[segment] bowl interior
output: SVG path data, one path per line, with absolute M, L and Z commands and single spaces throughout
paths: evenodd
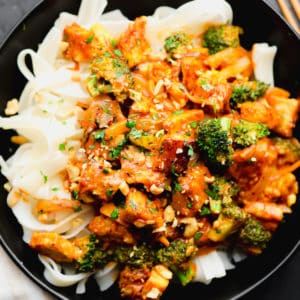
M 271 273 L 292 253 L 300 238 L 300 230 L 297 217 L 300 213 L 300 202 L 293 207 L 294 213 L 288 216 L 275 235 L 267 250 L 261 256 L 248 258 L 242 262 L 224 278 L 215 280 L 208 286 L 200 284 L 192 284 L 183 289 L 174 285 L 169 288 L 162 299 L 182 299 L 186 297 L 193 299 L 198 295 L 211 300 L 218 299 L 233 299 L 246 292 L 264 279 Z M 284 21 L 262 1 L 258 0 L 245 1 L 233 0 L 228 0 L 234 10 L 234 24 L 241 26 L 245 30 L 242 39 L 242 45 L 248 49 L 255 42 L 267 42 L 272 45 L 278 46 L 274 69 L 276 86 L 282 87 L 291 91 L 293 96 L 300 96 L 300 62 L 299 58 L 300 48 L 300 41 Z M 67 0 L 46 0 L 17 26 L 3 46 L 0 53 L 1 86 L 0 93 L 0 109 L 3 114 L 7 100 L 19 96 L 26 82 L 18 70 L 16 64 L 17 54 L 24 48 L 36 49 L 38 44 L 52 26 L 60 11 L 77 12 L 81 1 Z M 87 294 L 76 296 L 74 287 L 60 288 L 50 286 L 43 277 L 43 268 L 37 261 L 37 256 L 22 240 L 22 231 L 15 218 L 6 204 L 6 191 L 2 188 L 6 180 L 1 175 L 0 180 L 0 230 L 1 240 L 5 248 L 21 268 L 42 286 L 61 299 L 119 299 L 118 291 L 116 287 L 104 293 L 100 293 L 94 281 L 89 281 Z M 110 0 L 107 10 L 119 8 L 130 18 L 152 14 L 157 6 L 165 5 L 177 7 L 187 1 L 181 0 L 139 0 L 134 4 L 130 1 Z M 11 155 L 16 148 L 10 143 L 11 131 L 0 130 L 1 154 L 5 159 Z M 295 130 L 295 135 L 300 138 L 299 125 Z M 299 171 L 296 178 L 300 179 Z

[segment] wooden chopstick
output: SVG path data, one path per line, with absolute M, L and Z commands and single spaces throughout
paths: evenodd
M 281 10 L 283 15 L 290 24 L 299 35 L 300 35 L 300 29 L 289 7 L 285 0 L 277 0 L 279 6 Z M 293 0 L 294 4 L 296 4 L 297 9 L 299 10 L 299 6 L 297 2 Z M 294 5 L 293 6 L 294 8 Z M 298 16 L 298 13 L 297 14 Z
M 292 6 L 294 10 L 296 15 L 297 15 L 297 16 L 300 21 L 300 2 L 297 0 L 290 0 Z

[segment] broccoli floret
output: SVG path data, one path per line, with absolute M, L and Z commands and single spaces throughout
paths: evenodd
M 232 203 L 228 205 L 225 205 L 222 211 L 222 215 L 226 218 L 232 219 L 233 220 L 241 224 L 246 222 L 249 216 L 244 210 L 237 205 Z
M 178 55 L 182 54 L 186 52 L 186 48 L 191 42 L 191 41 L 188 35 L 184 32 L 177 32 L 173 34 L 165 39 L 164 47 L 166 52 L 171 56 L 173 57 L 177 54 Z
M 203 121 L 198 123 L 198 131 L 197 138 L 198 148 L 209 166 L 218 170 L 231 166 L 232 160 L 232 155 L 235 148 L 240 148 L 247 147 L 257 142 L 259 139 L 269 135 L 270 133 L 266 125 L 242 120 L 237 121 L 239 122 L 232 122 L 230 118 L 223 117 Z
M 210 26 L 206 31 L 204 34 L 202 43 L 203 47 L 208 48 L 210 54 L 214 54 L 229 47 L 230 47 L 234 48 L 239 46 L 240 45 L 239 36 L 242 32 L 242 29 L 240 27 L 227 24 L 222 24 L 224 25 L 216 26 Z
M 270 232 L 265 229 L 261 223 L 257 220 L 253 218 L 248 218 L 247 221 L 241 230 L 239 234 L 239 238 L 245 243 L 248 245 L 257 247 L 261 249 L 264 249 L 271 238 L 272 236 Z
M 223 207 L 222 211 L 217 220 L 218 228 L 217 230 L 213 230 L 210 234 L 210 238 L 215 241 L 220 241 L 230 234 L 234 233 L 238 231 L 239 240 L 244 244 L 250 246 L 254 246 L 260 249 L 264 249 L 266 245 L 271 238 L 271 233 L 265 229 L 259 220 L 255 219 L 252 215 L 245 212 L 242 208 L 237 205 L 232 203 Z
M 232 144 L 232 140 L 230 136 L 230 130 L 231 120 L 228 118 L 222 117 L 224 118 L 219 118 L 211 119 L 199 122 L 197 135 L 197 139 L 198 147 L 201 153 L 207 161 L 208 165 L 214 168 L 218 169 L 230 166 L 232 162 L 232 157 L 233 151 Z
M 114 254 L 115 260 L 121 264 L 124 264 L 133 268 L 151 267 L 153 264 L 155 256 L 154 254 L 154 250 L 144 244 L 143 244 L 139 246 L 129 247 L 131 246 L 121 246 L 116 248 Z
M 240 120 L 238 123 L 233 126 L 232 127 L 232 134 L 234 145 L 235 146 L 239 148 L 242 148 L 247 147 L 255 143 L 261 138 L 268 136 L 270 133 L 267 126 L 263 124 L 259 123 L 256 123 L 243 120 Z
M 230 100 L 230 106 L 232 109 L 236 109 L 238 105 L 238 104 L 243 103 L 247 101 L 255 101 L 260 97 L 264 95 L 269 87 L 269 84 L 256 80 L 257 81 L 249 81 L 242 84 L 234 84 L 232 88 L 232 94 Z
M 187 242 L 181 239 L 177 239 L 173 241 L 172 241 L 169 246 L 164 248 L 160 248 L 156 253 L 156 259 L 158 263 L 161 263 L 168 267 L 180 269 L 182 264 L 187 261 L 189 257 L 187 254 L 187 249 L 192 245 Z
M 288 164 L 293 163 L 299 160 L 300 160 L 300 145 L 299 141 L 295 138 L 287 138 L 287 139 L 279 137 L 275 137 L 271 139 L 277 149 L 279 154 L 279 162 L 282 164 Z
M 89 272 L 102 267 L 112 260 L 112 251 L 108 249 L 104 249 L 101 243 L 94 234 L 89 235 L 89 240 L 86 246 L 86 250 L 87 250 L 83 258 L 77 260 L 76 265 L 77 270 L 80 272 Z
M 123 59 L 118 57 L 108 56 L 103 55 L 102 57 L 97 58 L 92 61 L 90 66 L 91 74 L 88 78 L 86 82 L 87 88 L 91 96 L 95 97 L 101 94 L 113 93 L 118 100 L 122 101 L 127 98 L 129 93 L 129 89 L 133 86 L 133 77 L 127 64 Z

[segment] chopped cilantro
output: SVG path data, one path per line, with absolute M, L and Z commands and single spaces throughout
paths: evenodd
M 214 184 L 212 184 L 211 186 L 210 184 L 210 189 L 206 189 L 205 192 L 209 197 L 215 200 L 218 200 L 219 198 L 219 192 L 220 190 L 218 185 Z
M 74 190 L 74 192 L 73 190 L 71 194 L 73 199 L 78 200 L 79 195 L 79 191 L 78 190 Z
M 119 214 L 119 209 L 118 208 L 114 208 L 114 209 L 111 214 L 110 217 L 110 218 L 115 220 L 116 219 L 118 218 Z
M 122 53 L 120 49 L 115 49 L 114 52 L 118 57 L 122 57 Z
M 203 233 L 201 232 L 197 232 L 194 234 L 194 238 L 196 241 L 200 239 L 203 235 Z
M 172 174 L 177 177 L 180 175 L 176 172 L 174 164 L 172 164 L 170 169 Z
M 116 40 L 112 40 L 111 42 L 111 46 L 114 48 L 116 48 L 116 47 L 118 43 Z
M 105 58 L 106 57 L 111 57 L 111 53 L 107 51 L 104 53 Z
M 66 149 L 65 145 L 66 144 L 62 143 L 58 145 L 60 146 L 58 147 L 60 151 L 65 151 Z
M 188 207 L 186 208 L 192 208 L 193 206 L 194 205 L 190 202 L 189 203 L 188 202 L 186 206 Z
M 105 168 L 101 171 L 105 174 L 108 174 L 109 172 L 109 170 Z
M 187 152 L 188 156 L 193 156 L 194 155 L 194 151 L 193 147 L 189 144 L 187 144 L 188 150 L 188 154 Z
M 48 176 L 43 173 L 43 171 L 40 171 L 41 176 L 42 174 L 43 183 L 46 184 L 48 180 Z
M 194 129 L 197 127 L 197 121 L 194 121 L 190 122 L 190 127 Z
M 182 189 L 181 185 L 179 183 L 175 182 L 174 185 L 174 190 L 180 192 Z
M 207 215 L 211 213 L 209 207 L 205 206 L 203 206 L 200 212 L 200 216 L 203 216 Z
M 91 36 L 87 38 L 85 42 L 87 43 L 85 44 L 89 44 L 93 41 L 94 37 L 95 36 Z
M 115 159 L 118 158 L 123 148 L 127 142 L 127 139 L 125 139 L 119 143 L 117 147 L 111 149 L 109 153 L 109 155 L 110 157 Z
M 102 143 L 104 139 L 105 135 L 105 132 L 103 130 L 99 130 L 95 132 L 94 131 L 93 136 L 94 138 L 97 142 Z
M 154 114 L 153 116 L 152 114 L 152 118 L 154 121 L 158 120 L 159 117 L 158 114 Z
M 132 120 L 128 120 L 126 123 L 126 127 L 129 128 L 134 128 L 136 125 L 136 121 Z
M 183 113 L 183 110 L 178 110 L 174 112 L 173 115 L 175 116 L 179 115 Z
M 107 188 L 106 193 L 107 198 L 111 198 L 113 193 L 113 190 L 109 189 L 108 190 Z

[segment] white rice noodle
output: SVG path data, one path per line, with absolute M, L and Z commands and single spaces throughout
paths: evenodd
M 170 34 L 179 30 L 183 30 L 189 34 L 198 35 L 204 31 L 209 23 L 232 23 L 232 10 L 229 4 L 223 0 L 196 0 L 187 3 L 181 6 L 171 14 L 159 21 L 151 17 L 146 28 L 146 36 L 154 49 L 160 50 L 163 40 Z
M 30 80 L 32 81 L 28 81 L 20 96 L 19 103 L 19 113 L 21 113 L 27 108 L 31 106 L 34 102 L 34 98 L 37 90 L 36 88 L 36 84 L 34 80 Z
M 116 263 L 112 262 L 110 263 L 108 263 L 104 268 L 100 270 L 95 273 L 95 279 L 101 291 L 105 291 L 106 290 L 113 285 L 113 283 L 117 280 L 119 273 L 119 271 Z
M 128 21 L 128 18 L 125 16 L 123 14 L 119 9 L 117 9 L 105 13 L 101 15 L 100 22 L 101 24 L 104 21 Z
M 196 273 L 194 278 L 193 281 L 205 283 L 203 284 L 209 284 L 213 278 L 217 278 L 224 277 L 226 274 L 225 263 L 227 266 L 228 262 L 226 259 L 226 263 L 223 262 L 223 258 L 224 258 L 222 254 L 221 255 L 216 251 L 212 251 L 204 255 L 198 256 L 193 259 L 193 263 L 195 264 L 196 268 Z
M 86 291 L 86 285 L 88 278 L 89 277 L 85 278 L 78 282 L 76 289 L 76 294 L 84 294 Z
M 17 58 L 17 63 L 18 67 L 27 80 L 30 81 L 34 79 L 34 76 L 41 76 L 41 75 L 53 72 L 54 68 L 40 55 L 37 54 L 37 53 L 30 49 L 23 49 L 19 54 Z M 26 64 L 26 63 L 25 59 L 27 55 L 29 55 L 31 59 L 33 67 L 33 73 L 30 71 Z M 53 52 L 53 48 L 51 48 L 52 50 Z
M 217 252 L 218 255 L 221 259 L 223 263 L 225 270 L 230 270 L 235 268 L 235 265 L 232 263 L 231 258 L 229 255 L 228 251 L 224 250 L 222 250 L 218 249 Z
M 274 82 L 273 67 L 274 59 L 277 51 L 277 47 L 275 46 L 270 46 L 266 43 L 257 43 L 253 45 L 252 52 L 252 58 L 254 65 L 254 75 L 256 79 L 262 81 L 271 85 L 272 86 L 274 86 Z
M 53 260 L 50 258 L 45 256 L 39 255 L 39 259 L 45 267 L 44 274 L 45 278 L 52 284 L 56 286 L 63 287 L 65 287 L 73 285 L 83 280 L 88 278 L 91 274 L 92 273 L 80 273 L 73 275 L 64 274 L 62 271 L 62 267 Z
M 102 14 L 104 10 L 107 5 L 107 1 L 105 0 L 82 0 L 79 11 L 78 16 L 78 23 L 83 26 L 88 28 L 89 27 L 93 24 L 98 23 Z
M 55 27 L 53 27 L 48 33 L 41 44 L 40 44 L 38 49 L 37 54 L 47 61 L 51 66 L 55 66 L 55 61 L 59 53 L 59 50 L 62 38 L 62 31 Z
M 18 66 L 21 72 L 29 81 L 23 93 L 27 94 L 21 96 L 21 104 L 22 110 L 29 105 L 23 104 L 25 96 L 30 96 L 27 102 L 32 103 L 32 98 L 35 93 L 43 89 L 54 92 L 61 97 L 67 97 L 79 101 L 84 100 L 90 97 L 88 93 L 74 78 L 78 77 L 79 80 L 82 76 L 87 77 L 87 72 L 82 73 L 82 72 L 70 69 L 75 65 L 68 63 L 64 66 L 61 66 L 57 71 L 53 68 L 39 55 L 32 50 L 26 49 L 21 52 L 18 57 Z M 27 66 L 25 60 L 25 55 L 30 55 L 34 68 L 34 76 Z M 43 72 L 39 70 L 46 70 Z
M 62 12 L 61 14 L 60 12 L 59 18 L 55 21 L 54 26 L 56 28 L 62 32 L 66 26 L 70 25 L 71 24 L 76 22 L 78 17 L 75 15 L 71 14 L 67 12 Z
M 247 256 L 245 252 L 241 249 L 237 247 L 235 247 L 232 252 L 232 258 L 235 263 L 241 262 L 243 260 L 247 258 Z
M 32 211 L 35 204 L 35 200 L 31 198 L 27 198 L 26 201 L 23 199 L 19 199 L 11 208 L 14 214 L 18 221 L 26 230 L 24 230 L 24 238 L 28 239 L 30 232 L 37 231 L 51 232 L 55 232 L 61 234 L 64 238 L 68 239 L 73 237 L 80 233 L 89 223 L 94 216 L 94 211 L 90 206 L 82 205 L 82 210 L 78 212 L 68 211 L 52 213 L 54 214 L 55 223 L 47 224 L 42 223 L 33 215 Z M 12 202 L 12 197 L 17 197 L 14 195 L 15 189 L 13 189 L 8 196 L 8 205 Z
M 157 8 L 154 13 L 152 17 L 157 19 L 160 20 L 164 18 L 168 17 L 173 14 L 175 13 L 176 9 L 171 7 L 165 6 L 161 6 Z
M 43 144 L 43 149 L 35 149 L 36 144 L 31 144 L 32 147 L 37 153 L 41 153 L 46 147 L 50 150 L 58 150 L 59 143 L 65 142 L 66 139 L 71 138 L 81 138 L 82 130 L 78 128 L 77 121 L 75 117 L 70 118 L 66 121 L 67 120 L 58 120 L 54 118 L 47 118 L 40 116 L 33 115 L 34 111 L 30 111 L 28 114 L 18 115 L 8 118 L 0 118 L 0 126 L 4 129 L 13 129 L 17 130 L 20 135 L 22 135 L 34 143 L 38 143 L 37 147 L 41 147 L 41 144 Z M 60 150 L 60 154 L 63 155 L 61 151 Z

